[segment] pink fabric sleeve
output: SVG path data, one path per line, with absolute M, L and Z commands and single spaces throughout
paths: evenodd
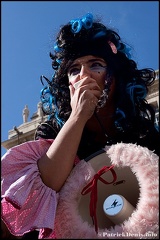
M 59 195 L 53 190 L 45 185 L 42 181 L 38 168 L 37 161 L 48 149 L 54 140 L 41 139 L 36 141 L 30 141 L 14 147 L 8 150 L 2 158 L 1 166 L 2 168 L 2 183 L 1 192 L 3 200 L 2 199 L 1 206 L 2 206 L 1 211 L 2 219 L 5 223 L 7 227 L 13 235 L 17 236 L 21 236 L 30 231 L 37 229 L 41 229 L 41 238 L 45 237 L 53 231 L 54 226 L 54 222 L 57 204 Z M 75 159 L 75 163 L 79 160 Z

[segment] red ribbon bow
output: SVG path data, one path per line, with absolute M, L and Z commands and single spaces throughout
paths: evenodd
M 98 233 L 97 220 L 96 211 L 97 199 L 97 181 L 99 180 L 104 183 L 107 184 L 111 184 L 115 182 L 117 178 L 117 176 L 113 168 L 115 166 L 111 165 L 110 167 L 106 166 L 105 166 L 96 173 L 91 181 L 85 186 L 81 192 L 82 195 L 84 195 L 90 192 L 91 192 L 90 197 L 90 215 L 93 221 L 94 226 L 95 224 L 95 229 L 96 233 Z M 110 182 L 108 182 L 101 177 L 101 175 L 110 170 L 111 171 L 113 176 L 113 180 Z

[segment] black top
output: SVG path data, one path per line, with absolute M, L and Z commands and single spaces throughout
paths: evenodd
M 110 145 L 115 144 L 120 142 L 127 143 L 131 143 L 139 145 L 143 147 L 147 147 L 147 148 L 155 153 L 159 156 L 160 155 L 159 134 L 159 133 L 155 127 L 151 125 L 148 130 L 146 135 L 142 135 L 142 133 L 140 138 L 138 134 L 137 135 L 133 129 L 131 129 L 125 132 L 117 132 L 116 138 L 112 139 L 111 138 L 109 142 L 108 143 L 106 138 L 106 143 L 103 144 L 95 141 L 95 137 L 93 133 L 88 131 L 87 129 L 84 129 L 80 143 L 77 154 L 78 155 L 80 159 L 84 159 L 88 157 L 90 155 L 100 150 L 106 146 L 106 145 Z M 54 128 L 51 121 L 46 121 L 46 122 L 39 125 L 36 132 L 35 137 L 35 139 L 43 138 L 48 139 L 55 139 L 58 133 L 57 127 Z

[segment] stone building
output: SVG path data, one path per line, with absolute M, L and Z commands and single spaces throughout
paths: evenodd
M 37 105 L 37 110 L 31 117 L 29 122 L 28 120 L 29 114 L 29 110 L 27 105 L 26 104 L 23 110 L 22 109 L 23 122 L 20 126 L 16 127 L 16 126 L 12 129 L 8 131 L 8 138 L 7 140 L 2 142 L 2 145 L 6 150 L 12 147 L 20 144 L 34 139 L 35 130 L 40 123 L 45 121 L 46 119 L 47 121 L 47 116 L 44 116 L 42 109 L 42 106 L 40 101 Z
M 47 120 L 47 116 L 43 115 L 41 103 L 39 102 L 37 105 L 37 110 L 32 116 L 28 122 L 29 110 L 27 105 L 26 105 L 22 112 L 23 119 L 23 123 L 20 126 L 16 127 L 16 126 L 12 129 L 8 131 L 8 139 L 2 142 L 1 144 L 6 150 L 12 147 L 17 145 L 34 139 L 35 129 L 37 128 L 38 124 L 46 120 Z M 156 79 L 153 85 L 151 86 L 150 86 L 148 94 L 146 99 L 154 108 L 156 112 L 156 118 L 155 123 L 158 127 L 159 123 L 159 70 L 157 70 L 156 73 Z
M 153 106 L 156 112 L 156 116 L 155 123 L 158 127 L 159 125 L 159 70 L 157 70 L 156 73 L 156 79 L 153 85 L 151 86 L 150 86 L 148 94 L 146 98 L 146 99 L 148 102 L 149 103 Z

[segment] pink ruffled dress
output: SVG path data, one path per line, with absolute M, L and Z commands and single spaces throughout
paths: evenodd
M 35 230 L 40 230 L 39 235 L 39 239 L 46 238 L 50 235 L 52 238 L 56 238 L 54 234 L 54 223 L 59 194 L 50 188 L 45 185 L 42 181 L 38 167 L 37 162 L 46 152 L 54 140 L 39 139 L 35 141 L 30 141 L 14 147 L 10 149 L 6 152 L 2 158 L 1 164 L 2 170 L 2 175 L 1 177 L 2 181 L 1 194 L 3 199 L 1 203 L 1 213 L 2 219 L 5 223 L 7 227 L 13 235 L 17 236 L 21 236 L 28 232 Z M 78 156 L 75 160 L 75 164 L 79 161 Z

